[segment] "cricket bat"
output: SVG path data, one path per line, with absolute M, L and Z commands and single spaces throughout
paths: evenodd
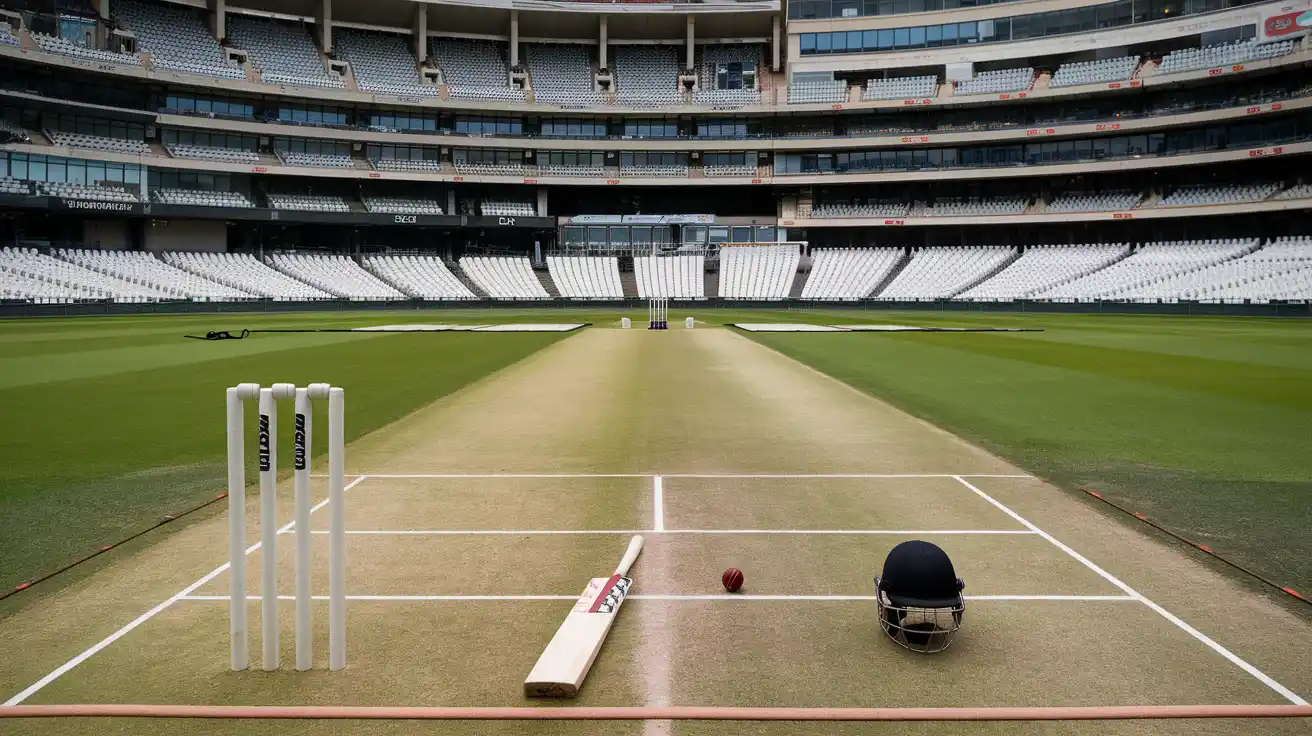
M 626 575 L 642 550 L 644 539 L 641 535 L 634 535 L 620 563 L 609 578 L 595 578 L 591 580 L 525 680 L 524 691 L 527 697 L 574 698 L 600 650 L 632 582 Z

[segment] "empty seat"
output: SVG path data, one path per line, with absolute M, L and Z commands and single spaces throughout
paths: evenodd
M 1139 63 L 1139 56 L 1125 56 L 1107 59 L 1062 64 L 1051 77 L 1048 86 L 1052 88 L 1089 84 L 1114 82 L 1130 79 Z
M 800 299 L 827 301 L 854 301 L 868 297 L 887 277 L 904 256 L 901 248 L 823 248 L 812 251 L 812 260 L 809 275 L 800 295 Z
M 135 34 L 139 49 L 150 52 L 153 69 L 229 79 L 245 79 L 245 72 L 234 63 L 229 61 L 224 50 L 210 32 L 198 11 L 192 8 L 137 0 L 124 0 L 114 3 L 113 10 L 123 25 Z

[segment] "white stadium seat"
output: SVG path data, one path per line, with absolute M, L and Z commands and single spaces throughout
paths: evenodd
M 135 34 L 139 48 L 150 53 L 152 67 L 161 70 L 213 77 L 239 80 L 245 78 L 245 71 L 229 61 L 223 49 L 210 32 L 198 11 L 191 8 L 137 0 L 121 0 L 114 3 L 112 9 L 124 26 Z
M 800 255 L 798 245 L 769 245 L 723 246 L 721 250 L 719 292 L 720 297 L 727 299 L 777 300 L 787 298 L 797 271 Z
M 868 297 L 887 277 L 903 257 L 903 250 L 895 248 L 823 248 L 812 251 L 812 261 L 809 275 L 800 295 L 803 300 L 840 301 L 854 301 Z
M 1021 256 L 995 275 L 961 294 L 955 298 L 970 300 L 1014 300 L 1024 298 L 1102 269 L 1122 258 L 1130 252 L 1129 244 L 1092 244 L 1085 245 L 1029 246 Z
M 1006 264 L 1015 254 L 1015 248 L 997 246 L 935 247 L 914 248 L 909 262 L 877 296 L 882 299 L 925 300 L 949 298 L 977 283 Z
M 634 256 L 634 264 L 637 290 L 640 298 L 661 297 L 679 299 L 705 299 L 705 258 L 703 254 L 693 255 L 651 256 Z
M 460 268 L 485 292 L 493 299 L 524 299 L 528 300 L 549 299 L 550 296 L 534 272 L 528 257 L 466 256 L 459 260 Z
M 623 299 L 623 292 L 619 274 L 618 257 L 547 256 L 547 263 L 551 277 L 562 297 L 570 299 Z
M 405 299 L 406 295 L 363 268 L 348 256 L 311 254 L 273 253 L 267 260 L 270 266 L 296 279 L 335 296 L 356 301 L 375 301 Z
M 268 19 L 236 14 L 227 14 L 227 32 L 234 46 L 249 52 L 251 63 L 261 71 L 261 81 L 267 84 L 335 89 L 344 88 L 345 84 L 340 76 L 328 72 L 322 57 L 305 27 Z
M 378 255 L 362 257 L 362 264 L 367 270 L 411 297 L 432 300 L 464 300 L 477 299 L 476 295 L 455 276 L 441 259 L 433 256 L 411 255 Z

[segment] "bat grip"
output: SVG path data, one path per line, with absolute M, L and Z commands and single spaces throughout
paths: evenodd
M 644 538 L 640 535 L 634 535 L 631 540 L 626 553 L 617 567 L 614 574 L 627 577 L 627 573 L 638 557 L 644 545 Z

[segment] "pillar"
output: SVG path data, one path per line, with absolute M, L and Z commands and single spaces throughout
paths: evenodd
M 517 10 L 512 10 L 510 16 L 509 44 L 510 64 L 512 69 L 519 66 L 519 19 Z
M 599 68 L 608 68 L 607 56 L 608 58 L 608 49 L 607 45 L 608 29 L 607 16 L 601 15 L 599 23 Z
M 772 17 L 772 52 L 771 59 L 772 63 L 771 68 L 773 72 L 779 72 L 781 68 L 781 17 L 777 14 Z
M 322 52 L 326 54 L 330 54 L 333 48 L 332 43 L 332 6 L 331 0 L 320 0 L 320 11 L 318 19 L 321 47 Z
M 690 15 L 686 17 L 686 60 L 685 69 L 693 69 L 695 64 L 695 55 L 694 51 L 695 35 L 695 20 L 694 16 Z
M 427 57 L 427 21 L 428 3 L 416 3 L 417 7 L 415 18 L 414 33 L 414 56 L 421 64 Z
M 222 41 L 226 36 L 226 0 L 208 0 L 208 7 L 211 23 L 210 28 L 215 38 Z

